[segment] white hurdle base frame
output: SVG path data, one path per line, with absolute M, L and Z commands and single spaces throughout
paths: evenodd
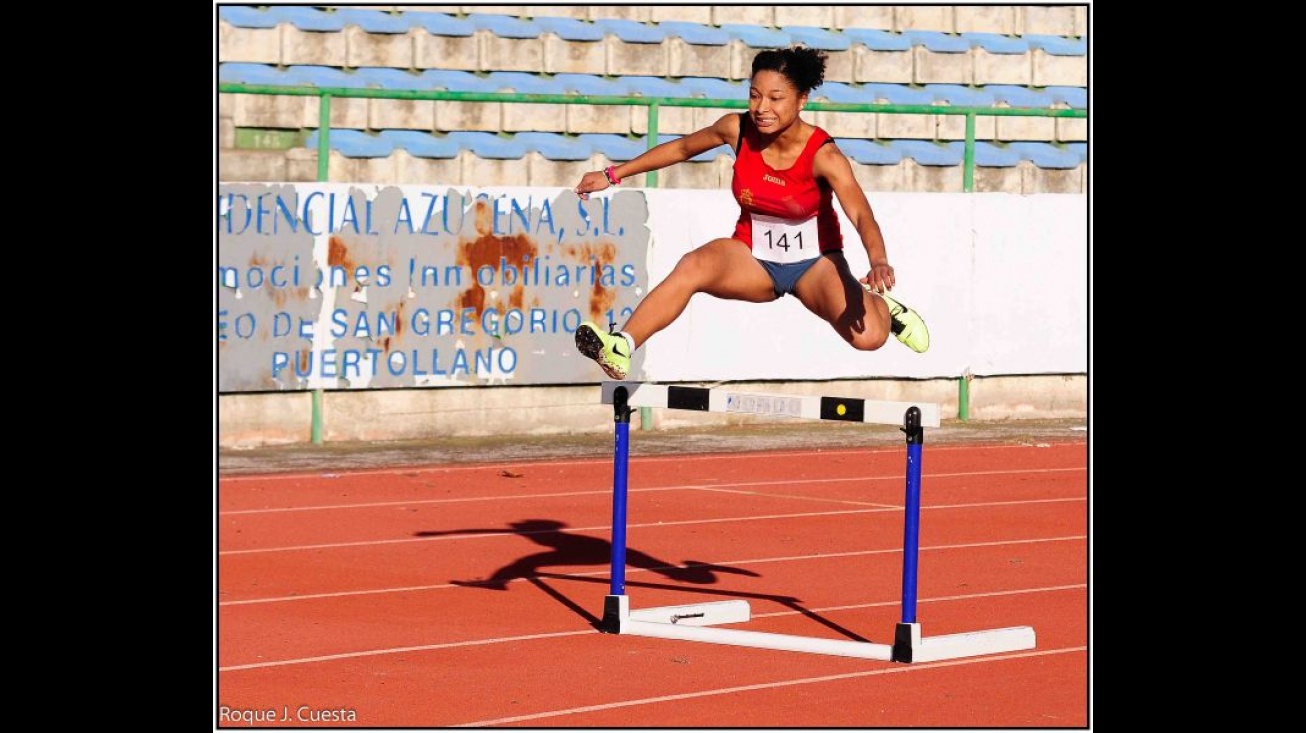
M 896 626 L 894 644 L 831 639 L 737 629 L 711 628 L 717 624 L 747 622 L 751 617 L 748 601 L 736 600 L 630 610 L 628 595 L 609 596 L 605 597 L 604 631 L 611 633 L 759 648 L 898 662 L 927 662 L 1031 649 L 1035 647 L 1035 631 L 1027 626 L 927 637 L 922 637 L 919 623 L 901 623 Z
M 916 587 L 920 500 L 920 451 L 923 440 L 923 426 L 939 426 L 939 405 L 869 401 L 858 399 L 741 393 L 722 388 L 679 387 L 628 382 L 603 382 L 603 404 L 613 404 L 616 425 L 611 592 L 606 598 L 600 628 L 602 632 L 907 663 L 935 661 L 1033 649 L 1037 641 L 1033 628 L 1025 626 L 925 637 L 916 621 Z M 892 645 L 714 627 L 720 624 L 749 622 L 752 613 L 746 600 L 733 600 L 632 610 L 624 588 L 627 475 L 629 450 L 629 421 L 633 408 L 646 406 L 718 412 L 746 412 L 804 418 L 902 425 L 908 448 L 906 516 L 905 520 L 902 621 L 896 625 Z

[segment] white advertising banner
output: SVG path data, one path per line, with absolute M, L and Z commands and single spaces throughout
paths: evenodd
M 931 332 L 931 348 L 919 355 L 892 339 L 876 352 L 856 351 L 791 295 L 766 304 L 731 302 L 697 294 L 681 318 L 646 344 L 643 379 L 658 381 L 872 378 L 925 378 L 993 375 L 1088 372 L 1088 229 L 1086 196 L 1059 195 L 869 193 L 897 279 L 894 295 L 922 314 Z M 688 250 L 731 233 L 739 209 L 728 191 L 648 190 L 652 239 L 649 250 L 649 281 L 656 286 Z M 866 273 L 868 260 L 854 229 L 840 210 L 846 258 L 858 278 Z
M 588 383 L 605 379 L 599 368 L 575 352 L 572 335 L 583 319 L 623 326 L 629 314 L 690 250 L 732 232 L 739 208 L 727 190 L 610 189 L 582 203 L 569 188 L 458 189 L 433 187 L 297 183 L 293 184 L 224 184 L 218 193 L 216 287 L 220 392 Z M 629 379 L 660 382 L 901 378 L 1080 373 L 1088 372 L 1088 198 L 1076 195 L 869 193 L 897 279 L 894 295 L 922 314 L 932 334 L 929 352 L 918 354 L 891 339 L 875 352 L 857 351 L 791 295 L 760 305 L 696 295 L 679 319 L 636 352 Z M 867 273 L 867 258 L 853 227 L 839 210 L 846 257 L 857 278 Z

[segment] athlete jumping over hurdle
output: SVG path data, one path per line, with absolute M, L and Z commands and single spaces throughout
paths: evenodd
M 574 190 L 582 198 L 620 183 L 623 178 L 676 164 L 727 143 L 736 149 L 732 191 L 741 211 L 731 237 L 716 239 L 688 253 L 636 308 L 621 332 L 609 333 L 592 322 L 584 322 L 574 335 L 578 351 L 597 362 L 612 379 L 625 379 L 634 350 L 678 318 L 695 293 L 751 302 L 768 302 L 791 293 L 858 350 L 880 349 L 891 333 L 915 352 L 926 352 L 930 336 L 921 315 L 887 295 L 896 283 L 880 228 L 848 161 L 827 132 L 799 118 L 811 90 L 823 83 L 827 55 L 817 50 L 798 46 L 761 52 L 753 59 L 748 112 L 723 116 L 711 126 L 653 148 L 627 162 L 585 174 Z M 832 203 L 833 193 L 856 230 L 869 257 L 870 271 L 858 281 L 843 255 L 842 233 Z

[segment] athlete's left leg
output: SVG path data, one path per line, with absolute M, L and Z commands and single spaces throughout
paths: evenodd
M 832 252 L 821 257 L 796 283 L 793 293 L 808 309 L 828 322 L 843 339 L 859 350 L 877 350 L 884 344 L 890 334 L 890 315 L 888 307 L 883 299 L 867 292 L 851 271 L 842 253 Z

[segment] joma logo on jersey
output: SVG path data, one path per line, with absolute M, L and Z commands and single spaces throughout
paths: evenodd
M 763 174 L 763 180 L 780 186 L 785 186 L 786 182 L 782 179 L 768 174 Z

